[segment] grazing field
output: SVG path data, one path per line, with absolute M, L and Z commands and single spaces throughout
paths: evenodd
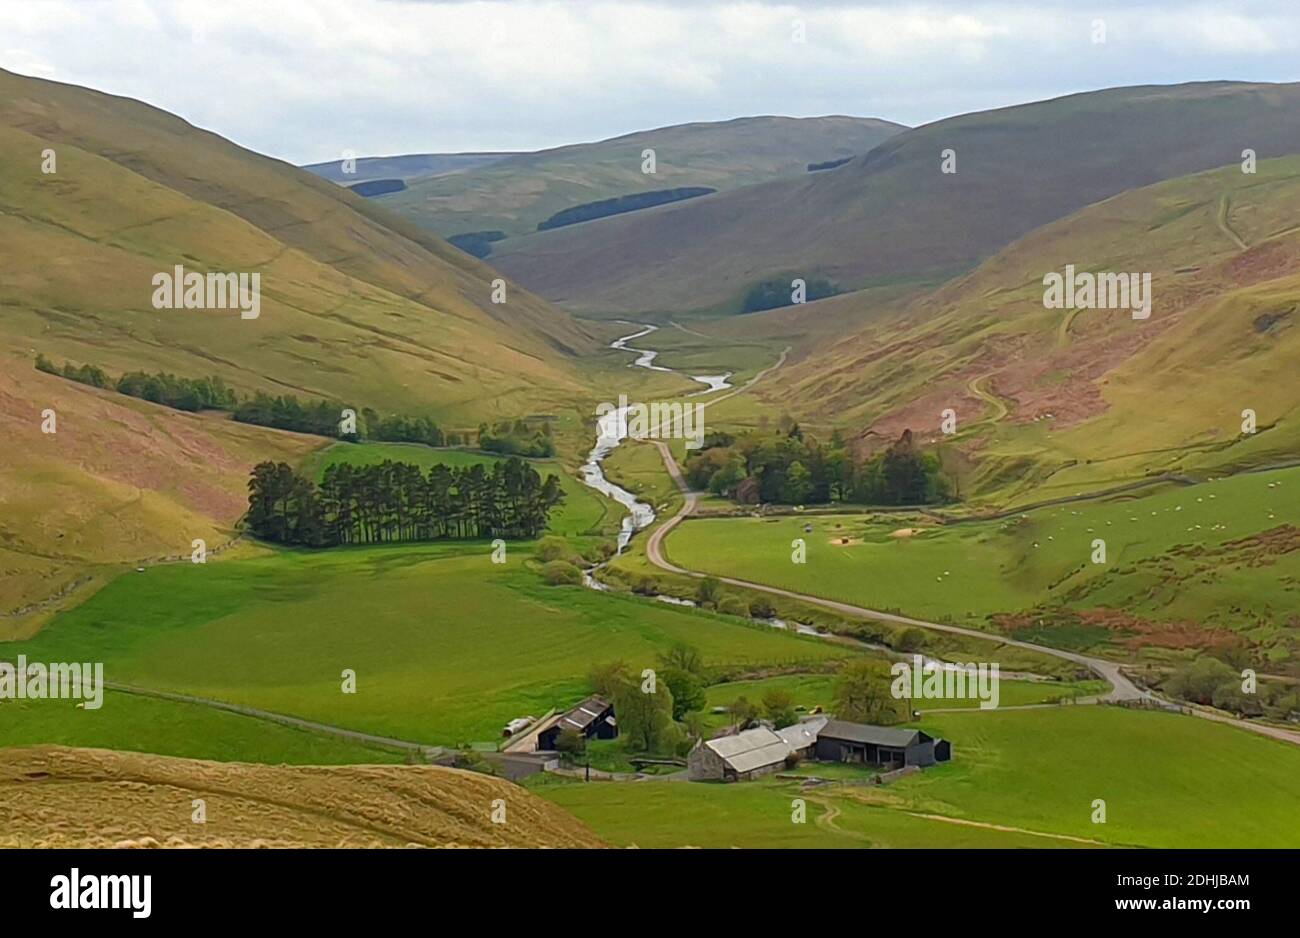
M 667 539 L 670 559 L 691 569 L 749 579 L 820 596 L 923 617 L 984 626 L 995 613 L 1035 613 L 1010 622 L 1047 643 L 1081 649 L 1113 643 L 1130 649 L 1203 647 L 1221 641 L 1249 642 L 1278 668 L 1295 663 L 1300 656 L 1292 618 L 1300 600 L 1300 478 L 1300 468 L 1233 476 L 1189 487 L 1167 487 L 1150 495 L 1066 504 L 988 521 L 938 525 L 924 518 L 850 515 L 792 516 L 768 519 L 692 519 Z M 791 563 L 791 543 L 799 537 L 807 543 L 807 564 Z M 1106 564 L 1093 564 L 1094 539 L 1106 541 Z M 906 527 L 912 536 L 894 536 Z
M 107 691 L 100 711 L 77 709 L 71 701 L 0 700 L 0 749 L 55 742 L 68 746 L 109 749 L 218 761 L 309 765 L 391 763 L 404 762 L 404 754 L 394 750 L 372 747 L 198 705 Z
M 795 674 L 752 680 L 729 682 L 710 686 L 706 691 L 707 707 L 729 706 L 740 697 L 745 697 L 752 703 L 759 704 L 766 693 L 777 689 L 789 692 L 793 697 L 796 705 L 810 711 L 817 707 L 831 712 L 834 693 L 835 676 L 830 674 Z M 999 707 L 1022 706 L 1090 696 L 1107 691 L 1108 685 L 1100 681 L 1061 682 L 1051 681 L 1019 681 L 1002 679 L 999 683 Z M 914 701 L 912 706 L 924 712 L 933 708 L 976 708 L 981 701 L 972 697 L 927 701 Z M 720 725 L 726 721 L 726 716 L 709 714 Z M 882 673 L 887 666 L 882 664 Z
M 723 784 L 673 781 L 613 782 L 561 782 L 548 778 L 528 785 L 534 792 L 568 811 L 613 845 L 649 848 L 817 848 L 1011 848 L 1077 846 L 1068 842 L 982 828 L 946 824 L 839 797 L 834 788 L 803 792 L 795 784 L 769 779 L 749 783 Z M 806 822 L 792 823 L 792 801 L 798 797 L 806 801 Z
M 104 661 L 106 680 L 227 701 L 401 739 L 441 745 L 495 739 L 508 719 L 573 704 L 588 692 L 587 675 L 593 663 L 621 659 L 638 668 L 655 664 L 657 654 L 677 642 L 691 642 L 708 664 L 787 667 L 847 656 L 844 648 L 707 613 L 575 587 L 548 587 L 526 566 L 530 545 L 511 544 L 505 565 L 492 564 L 487 542 L 320 551 L 278 551 L 247 559 L 159 567 L 121 577 L 28 642 L 0 643 L 0 657 L 48 661 Z M 356 694 L 341 693 L 342 670 L 356 671 Z
M 1232 848 L 1300 847 L 1300 747 L 1191 717 L 1102 706 L 1084 706 L 1037 710 L 931 715 L 920 724 L 928 732 L 954 741 L 952 762 L 900 780 L 883 791 L 904 799 L 913 809 L 1101 840 L 1111 844 L 1159 847 Z M 1091 823 L 1093 799 L 1106 800 L 1107 823 Z
M 373 465 L 387 460 L 416 464 L 426 471 L 435 464 L 456 467 L 478 464 L 489 465 L 504 458 L 484 453 L 453 449 L 435 448 L 419 444 L 389 443 L 336 443 L 310 455 L 307 465 L 307 472 L 318 480 L 330 464 Z M 617 532 L 621 518 L 621 509 L 614 503 L 601 497 L 565 470 L 558 459 L 531 459 L 527 462 L 542 476 L 553 474 L 559 478 L 566 500 L 552 513 L 548 530 L 555 534 L 571 536 L 610 534 Z
M 573 813 L 610 842 L 621 845 L 726 847 L 851 846 L 927 847 L 1084 846 L 1088 840 L 1116 846 L 1179 847 L 1300 847 L 1300 749 L 1190 717 L 1098 706 L 1080 706 L 1041 710 L 932 715 L 921 722 L 922 729 L 953 741 L 954 760 L 880 787 L 829 785 L 806 790 L 775 778 L 732 784 L 665 782 L 562 784 L 548 780 L 529 787 Z M 791 798 L 807 799 L 808 824 L 791 824 Z M 1106 823 L 1092 823 L 1094 799 L 1106 801 Z M 817 764 L 805 762 L 799 771 L 817 775 Z M 823 816 L 827 806 L 838 810 L 829 821 Z

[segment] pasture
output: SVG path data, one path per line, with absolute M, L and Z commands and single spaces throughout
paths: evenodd
M 983 626 L 990 615 L 1060 607 L 1078 612 L 1111 608 L 1142 619 L 1240 631 L 1278 666 L 1295 660 L 1294 638 L 1287 637 L 1287 617 L 1300 601 L 1300 551 L 1294 550 L 1300 518 L 1300 468 L 1226 477 L 1195 486 L 1167 487 L 1140 497 L 1120 497 L 1048 507 L 993 520 L 940 525 L 924 518 L 884 515 L 796 515 L 771 518 L 690 519 L 667 539 L 669 558 L 690 569 L 748 579 L 819 596 L 931 619 Z M 1175 638 L 1138 622 L 1113 634 L 1098 626 L 1046 631 L 1042 640 L 1083 649 L 1115 639 L 1133 639 L 1133 646 L 1176 646 Z M 807 563 L 792 563 L 792 543 L 799 538 L 806 543 Z M 1093 563 L 1096 540 L 1105 540 L 1106 564 Z M 915 531 L 911 536 L 895 536 L 904 527 Z
M 107 681 L 218 699 L 401 739 L 439 745 L 496 739 L 508 719 L 573 704 L 588 692 L 587 675 L 593 663 L 622 659 L 638 669 L 656 664 L 657 654 L 680 641 L 697 646 L 706 664 L 793 667 L 847 656 L 845 648 L 708 613 L 575 587 L 548 587 L 526 565 L 531 545 L 510 544 L 505 565 L 491 563 L 491 545 L 478 542 L 319 551 L 265 551 L 263 555 L 199 565 L 176 564 L 124 575 L 51 624 L 31 641 L 0 643 L 0 657 L 50 661 L 103 661 Z M 341 675 L 346 668 L 356 673 L 356 694 L 342 694 Z
M 392 750 L 368 746 L 198 705 L 107 691 L 101 710 L 77 709 L 73 702 L 60 700 L 0 700 L 0 748 L 56 743 L 69 746 L 120 750 L 216 761 L 314 765 L 401 763 L 405 754 Z
M 805 790 L 774 777 L 734 784 L 651 781 L 634 783 L 571 783 L 548 779 L 529 784 L 535 792 L 568 810 L 613 844 L 647 847 L 1086 847 L 1091 840 L 1116 847 L 1300 847 L 1300 749 L 1195 718 L 1098 706 L 1081 706 L 1041 710 L 937 714 L 922 720 L 922 729 L 953 741 L 954 760 L 880 787 L 836 784 Z M 793 798 L 805 798 L 809 817 L 805 825 L 790 822 Z M 1106 823 L 1092 823 L 1096 799 L 1106 801 Z M 799 772 L 818 775 L 816 763 L 804 763 Z

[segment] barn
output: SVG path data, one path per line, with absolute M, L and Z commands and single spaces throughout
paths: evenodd
M 857 763 L 895 769 L 907 766 L 930 766 L 941 760 L 936 757 L 936 739 L 919 730 L 874 726 L 830 719 L 819 733 L 814 750 L 817 760 Z M 950 748 L 941 739 L 943 755 L 950 755 Z
M 537 739 L 537 750 L 555 750 L 560 733 L 567 729 L 575 731 L 588 739 L 611 739 L 617 737 L 617 725 L 612 704 L 598 695 L 593 695 L 564 714 L 556 722 L 539 733 Z
M 688 758 L 689 777 L 694 780 L 740 781 L 754 779 L 779 770 L 784 767 L 786 757 L 791 751 L 789 745 L 773 730 L 761 726 L 735 734 L 701 742 L 693 749 Z
M 688 776 L 693 780 L 737 781 L 754 779 L 785 768 L 787 758 L 793 754 L 801 758 L 809 757 L 816 743 L 819 731 L 827 722 L 826 718 L 815 718 L 778 730 L 762 726 L 731 735 L 700 742 L 688 757 Z

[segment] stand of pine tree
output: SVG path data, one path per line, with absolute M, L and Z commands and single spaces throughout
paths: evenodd
M 248 528 L 255 536 L 273 542 L 318 547 L 342 545 L 485 538 L 535 538 L 545 530 L 550 512 L 564 497 L 558 478 L 549 474 L 544 481 L 538 472 L 521 459 L 511 458 L 487 467 L 481 464 L 458 468 L 441 465 L 431 467 L 426 476 L 417 465 L 387 461 L 371 466 L 329 465 L 319 486 L 284 463 L 264 462 L 253 468 L 249 483 Z

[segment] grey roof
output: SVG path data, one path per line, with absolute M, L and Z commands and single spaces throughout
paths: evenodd
M 929 738 L 916 729 L 888 728 L 837 720 L 828 720 L 818 735 L 823 739 L 828 738 L 895 748 L 904 748 L 916 742 L 920 737 Z
M 791 746 L 776 733 L 764 727 L 758 727 L 733 735 L 705 741 L 704 745 L 716 753 L 732 770 L 742 773 L 781 762 L 791 750 Z
M 815 743 L 819 735 L 828 722 L 828 717 L 816 717 L 776 731 L 777 735 L 793 750 L 805 749 Z

